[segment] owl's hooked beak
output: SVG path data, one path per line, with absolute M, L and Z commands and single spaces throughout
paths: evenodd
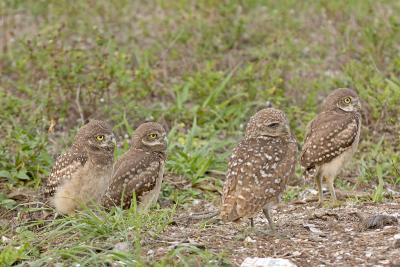
M 359 99 L 356 99 L 354 102 L 354 106 L 359 110 L 361 110 L 362 106 L 361 107 L 361 103 Z
M 104 142 L 103 146 L 108 149 L 114 149 L 116 145 L 116 139 L 113 133 L 112 135 L 110 135 L 106 136 L 106 141 Z
M 166 148 L 168 145 L 168 140 L 167 135 L 164 135 L 164 140 Z
M 112 134 L 110 140 L 111 138 L 110 142 L 114 145 L 114 148 L 117 144 L 116 139 L 114 135 L 115 134 Z
M 154 145 L 158 145 L 163 147 L 165 150 L 168 146 L 168 140 L 167 135 L 164 134 L 162 139 L 160 138 L 156 143 L 155 141 Z

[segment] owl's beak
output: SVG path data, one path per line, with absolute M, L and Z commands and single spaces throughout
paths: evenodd
M 356 100 L 354 104 L 354 105 L 357 109 L 361 110 L 361 106 L 362 108 L 361 103 L 359 100 Z
M 105 146 L 109 147 L 110 148 L 114 149 L 116 145 L 116 139 L 113 133 L 112 135 L 111 135 L 107 137 L 107 141 L 105 142 Z
M 112 135 L 111 138 L 111 140 L 110 140 L 113 145 L 116 146 L 117 144 L 116 139 L 114 135 Z
M 164 137 L 164 139 L 165 145 L 168 146 L 168 139 L 166 134 Z

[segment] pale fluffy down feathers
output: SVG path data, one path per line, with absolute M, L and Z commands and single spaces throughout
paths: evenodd
M 104 193 L 111 177 L 115 142 L 111 127 L 105 122 L 96 120 L 92 120 L 80 128 L 70 149 L 62 155 L 58 157 L 52 169 L 51 173 L 45 183 L 43 190 L 44 197 L 55 207 L 58 213 L 65 214 L 71 214 L 82 205 L 86 205 L 92 202 L 98 203 L 100 198 Z
M 99 203 L 100 199 L 104 194 L 109 184 L 109 182 L 112 172 L 112 164 L 101 167 L 96 167 L 89 163 L 88 162 L 85 166 L 74 173 L 69 181 L 60 185 L 53 199 L 53 204 L 58 212 L 62 214 L 72 214 L 83 206 Z

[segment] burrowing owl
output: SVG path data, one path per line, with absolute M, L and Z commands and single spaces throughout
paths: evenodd
M 271 108 L 258 111 L 250 120 L 247 126 L 244 139 L 238 144 L 229 160 L 228 169 L 223 191 L 221 217 L 225 221 L 235 221 L 241 218 L 250 218 L 252 223 L 252 218 L 261 208 L 267 218 L 271 228 L 273 229 L 273 222 L 270 215 L 270 206 L 279 200 L 281 194 L 284 190 L 289 177 L 292 176 L 295 169 L 297 150 L 297 142 L 291 133 L 286 115 L 282 111 Z
M 115 139 L 111 128 L 107 123 L 97 120 L 92 120 L 80 128 L 70 149 L 58 157 L 46 182 L 44 188 L 44 197 L 51 198 L 51 202 L 55 207 L 58 213 L 65 214 L 73 214 L 76 209 L 81 205 L 98 202 L 106 190 L 111 177 L 115 143 Z
M 358 145 L 361 126 L 361 115 L 360 113 L 361 107 L 359 99 L 357 95 L 353 90 L 343 88 L 334 90 L 324 101 L 321 112 L 309 123 L 301 155 L 301 165 L 305 168 L 304 175 L 307 178 L 314 178 L 318 188 L 319 194 L 319 204 L 322 205 L 323 200 L 322 187 L 321 185 L 323 177 L 326 177 L 332 201 L 336 202 L 336 197 L 334 187 L 334 179 L 346 162 L 350 160 Z
M 163 178 L 164 166 L 166 158 L 167 139 L 165 130 L 159 123 L 149 122 L 141 125 L 137 128 L 132 138 L 131 147 L 126 153 L 121 156 L 115 164 L 111 182 L 102 201 L 103 205 L 107 208 L 117 205 L 122 205 L 123 208 L 129 208 L 133 195 L 135 195 L 139 203 L 139 208 L 144 210 L 157 201 L 160 191 Z

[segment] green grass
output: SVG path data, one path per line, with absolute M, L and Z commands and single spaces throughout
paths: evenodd
M 400 104 L 400 19 L 400 2 L 395 0 L 375 1 L 263 1 L 171 0 L 137 1 L 78 1 L 71 6 L 70 1 L 35 0 L 19 1 L 2 0 L 0 4 L 0 32 L 0 63 L 0 187 L 5 193 L 0 193 L 0 207 L 20 211 L 24 207 L 7 197 L 7 193 L 21 187 L 37 190 L 50 170 L 54 157 L 70 144 L 78 127 L 87 118 L 105 119 L 112 123 L 121 145 L 115 154 L 119 155 L 128 148 L 127 139 L 139 123 L 148 120 L 161 121 L 169 130 L 169 140 L 167 170 L 172 176 L 181 177 L 187 184 L 182 189 L 165 182 L 162 197 L 180 207 L 188 205 L 196 198 L 215 200 L 219 197 L 215 190 L 203 190 L 207 186 L 220 190 L 223 182 L 214 174 L 226 171 L 226 161 L 233 147 L 241 137 L 246 121 L 256 111 L 271 104 L 287 112 L 294 133 L 300 142 L 304 136 L 305 127 L 317 112 L 323 97 L 331 90 L 338 87 L 355 88 L 363 100 L 363 124 L 360 148 L 353 161 L 346 169 L 345 175 L 356 177 L 354 184 L 338 181 L 338 187 L 367 188 L 371 194 L 371 201 L 384 202 L 387 187 L 398 191 L 400 184 Z M 0 260 L 7 263 L 40 265 L 54 261 L 65 261 L 69 264 L 80 261 L 93 265 L 108 261 L 124 261 L 139 265 L 148 264 L 147 259 L 139 254 L 145 225 L 158 234 L 169 222 L 174 211 L 170 209 L 156 209 L 146 216 L 117 211 L 111 214 L 86 211 L 72 218 L 64 218 L 16 228 L 1 226 L 0 235 L 15 237 L 11 245 L 1 244 Z M 195 248 L 176 248 L 156 266 L 171 265 L 172 260 L 179 259 L 182 266 L 222 265 L 229 256 Z M 107 246 L 121 240 L 131 242 L 138 253 L 128 255 L 111 252 Z M 285 200 L 295 200 L 299 190 L 295 187 L 287 192 Z M 131 228 L 141 234 L 133 238 L 126 237 Z

